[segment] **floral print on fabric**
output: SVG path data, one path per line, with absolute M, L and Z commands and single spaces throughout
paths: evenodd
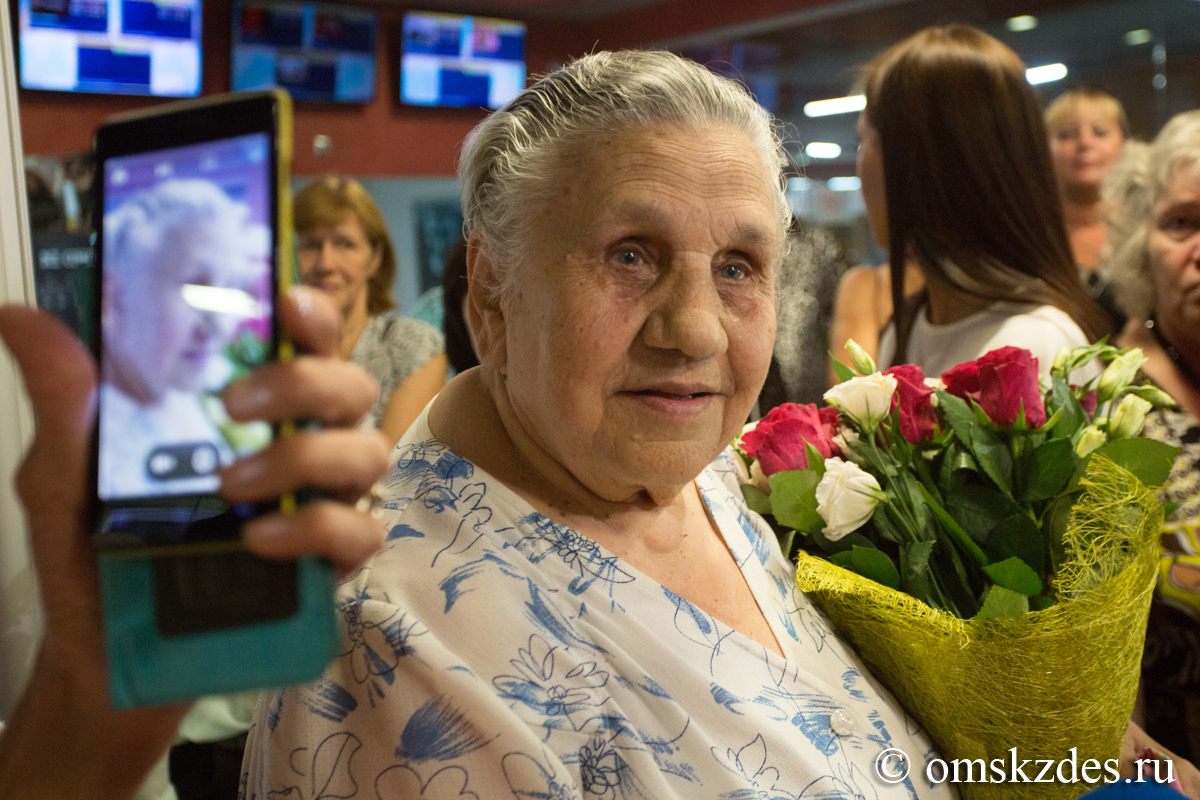
M 735 465 L 723 455 L 696 482 L 715 529 L 736 561 L 786 657 L 781 657 L 635 569 L 592 540 L 538 513 L 517 495 L 431 436 L 423 416 L 394 451 L 392 469 L 383 482 L 386 549 L 340 585 L 336 602 L 343 632 L 340 654 L 319 682 L 263 695 L 247 747 L 241 793 L 242 800 L 352 798 L 483 798 L 623 800 L 670 798 L 939 798 L 952 796 L 948 788 L 884 783 L 874 775 L 874 758 L 887 746 L 929 755 L 929 745 L 794 586 L 792 571 L 763 520 L 748 510 L 737 490 Z

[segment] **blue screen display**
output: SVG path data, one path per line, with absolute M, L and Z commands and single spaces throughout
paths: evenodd
M 232 83 L 235 90 L 253 90 L 277 86 L 287 89 L 294 99 L 356 103 L 369 102 L 374 99 L 375 79 L 375 47 L 378 26 L 376 13 L 344 7 L 310 3 L 246 0 L 235 6 L 234 17 Z
M 524 89 L 526 74 L 524 56 L 525 25 L 517 21 L 427 12 L 407 12 L 404 17 L 401 65 L 401 101 L 408 104 L 432 106 L 472 106 L 498 108 L 506 104 Z
M 20 81 L 23 88 L 35 89 L 187 97 L 199 95 L 201 83 L 201 0 L 19 0 Z

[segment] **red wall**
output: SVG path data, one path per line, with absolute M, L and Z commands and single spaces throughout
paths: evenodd
M 401 106 L 398 100 L 400 24 L 403 8 L 392 6 L 380 9 L 380 38 L 375 101 L 365 105 L 345 105 L 297 103 L 295 111 L 295 175 L 335 172 L 363 177 L 453 175 L 460 142 L 485 113 L 477 109 L 433 109 Z M 656 5 L 640 8 L 588 22 L 528 20 L 527 59 L 530 75 L 539 74 L 571 57 L 597 49 L 612 49 L 656 42 L 827 3 L 831 0 L 670 0 Z M 144 98 L 29 91 L 19 91 L 23 144 L 26 154 L 57 155 L 89 149 L 93 128 L 109 114 L 163 102 Z M 204 0 L 203 83 L 205 95 L 229 89 L 232 0 Z M 311 140 L 320 133 L 332 137 L 332 151 L 326 156 L 314 156 Z

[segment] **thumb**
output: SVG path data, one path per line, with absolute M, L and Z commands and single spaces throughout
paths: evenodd
M 35 422 L 35 440 L 17 475 L 17 491 L 28 516 L 38 570 L 44 581 L 79 579 L 91 569 L 83 531 L 86 496 L 87 459 L 95 402 L 96 368 L 88 352 L 73 332 L 52 316 L 26 306 L 0 306 L 0 336 L 17 363 L 31 401 Z

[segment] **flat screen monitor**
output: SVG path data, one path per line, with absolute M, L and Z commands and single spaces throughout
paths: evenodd
M 201 85 L 201 0 L 19 0 L 20 83 L 23 88 L 33 89 L 181 97 L 198 96 Z
M 377 16 L 374 12 L 346 7 L 312 3 L 243 0 L 235 5 L 232 56 L 232 89 L 253 90 L 278 86 L 284 88 L 297 100 L 364 103 L 374 100 L 376 69 L 375 59 Z
M 426 12 L 406 12 L 403 23 L 401 66 L 401 101 L 408 104 L 430 106 L 475 106 L 496 109 L 508 103 L 525 88 L 526 71 L 524 58 L 525 24 L 510 20 Z

